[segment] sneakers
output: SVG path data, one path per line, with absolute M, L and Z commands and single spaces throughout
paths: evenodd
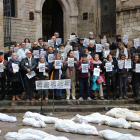
M 89 96 L 87 99 L 88 100 L 92 100 Z
M 122 95 L 120 95 L 119 99 L 121 100 L 122 99 Z
M 32 101 L 36 99 L 32 98 L 31 98 Z
M 123 98 L 124 99 L 128 99 L 128 98 L 125 94 Z
M 101 100 L 104 100 L 104 98 L 105 97 L 101 96 Z
M 78 100 L 82 101 L 83 99 L 83 97 L 80 97 Z
M 8 101 L 5 99 L 3 99 L 3 102 Z
M 73 96 L 72 99 L 75 100 L 76 100 L 75 96 Z
M 26 99 L 26 101 L 29 101 L 29 99 Z
M 97 100 L 99 98 L 96 96 L 95 95 L 94 100 Z
M 69 100 L 70 98 L 71 97 L 67 96 L 66 100 Z

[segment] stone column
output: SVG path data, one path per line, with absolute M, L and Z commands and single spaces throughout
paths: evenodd
M 0 0 L 0 20 L 1 18 L 0 23 L 0 51 L 4 52 L 4 38 L 3 25 L 3 0 Z
M 72 16 L 71 14 L 70 18 L 71 24 L 71 33 L 73 33 L 77 34 L 77 17 L 79 16 Z

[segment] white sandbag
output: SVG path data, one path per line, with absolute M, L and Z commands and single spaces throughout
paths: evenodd
M 126 117 L 126 120 L 135 122 L 140 121 L 140 116 L 138 114 L 131 112 L 127 112 L 125 113 Z
M 135 122 L 131 124 L 133 129 L 140 130 L 140 123 L 136 122 Z
M 120 119 L 116 119 L 108 120 L 107 124 L 110 126 L 120 128 L 125 128 L 126 129 L 131 128 L 131 124 L 124 119 L 122 118 L 118 118 Z
M 10 116 L 9 116 L 6 114 L 0 113 L 0 121 L 9 122 L 16 122 L 17 121 L 16 117 Z
M 42 121 L 36 121 L 31 125 L 34 127 L 38 127 L 39 128 L 40 127 L 45 128 L 47 125 Z
M 26 134 L 22 134 L 18 136 L 17 140 L 42 140 L 42 137 L 39 137 L 39 136 L 27 133 Z
M 97 129 L 95 127 L 85 123 L 84 121 L 82 124 L 77 124 L 75 123 L 71 120 L 61 120 L 59 119 L 55 124 L 55 129 L 59 130 L 60 131 L 73 133 L 84 134 L 98 135 Z
M 54 117 L 52 117 L 44 116 L 44 122 L 50 124 L 54 124 L 56 120 L 57 122 L 58 118 Z
M 100 137 L 105 139 L 108 140 L 140 140 L 140 137 L 135 137 L 130 134 L 123 134 L 115 131 L 109 130 L 102 130 L 104 131 L 99 131 L 99 135 Z
M 20 134 L 16 132 L 8 132 L 4 137 L 5 140 L 17 140 L 17 138 L 22 134 Z

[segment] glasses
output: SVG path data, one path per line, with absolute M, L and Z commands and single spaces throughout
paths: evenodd
M 38 45 L 36 44 L 35 44 L 33 45 Z
M 32 53 L 28 53 L 26 54 L 30 54 Z

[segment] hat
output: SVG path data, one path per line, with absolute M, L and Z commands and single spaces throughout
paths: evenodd
M 84 40 L 86 38 L 80 38 L 80 40 Z
M 77 35 L 74 33 L 70 34 L 73 35 Z
M 0 55 L 3 55 L 3 52 L 0 52 Z
M 87 54 L 83 54 L 82 57 L 87 57 Z

